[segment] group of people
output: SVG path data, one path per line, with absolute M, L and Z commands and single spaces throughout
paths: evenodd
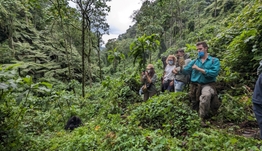
M 194 60 L 191 60 L 187 54 L 185 54 L 183 49 L 178 50 L 175 55 L 169 55 L 166 60 L 166 64 L 162 81 L 162 91 L 173 91 L 177 92 L 182 91 L 186 83 L 190 80 L 190 98 L 193 109 L 197 111 L 201 119 L 202 126 L 206 126 L 206 122 L 205 119 L 216 112 L 220 104 L 215 86 L 216 78 L 218 76 L 220 69 L 220 62 L 218 58 L 213 57 L 208 54 L 208 47 L 207 43 L 203 41 L 204 42 L 198 42 L 196 45 L 198 53 L 198 57 Z M 142 88 L 144 93 L 144 101 L 148 100 L 150 96 L 151 97 L 157 93 L 157 90 L 154 83 L 156 82 L 157 78 L 152 64 L 149 64 L 146 69 L 146 71 L 141 73 L 141 82 L 144 84 Z
M 201 125 L 206 126 L 206 120 L 210 115 L 214 115 L 218 109 L 221 103 L 218 98 L 217 92 L 215 87 L 216 77 L 218 76 L 220 69 L 220 62 L 218 58 L 213 57 L 208 54 L 208 46 L 206 42 L 198 42 L 196 45 L 198 53 L 198 57 L 194 60 L 191 60 L 187 54 L 185 54 L 183 49 L 179 49 L 175 55 L 169 55 L 165 61 L 166 65 L 165 66 L 164 75 L 162 78 L 162 91 L 172 91 L 173 88 L 175 92 L 182 91 L 188 77 L 190 77 L 190 92 L 189 92 L 192 109 L 196 110 L 201 119 Z M 252 99 L 253 105 L 253 110 L 259 126 L 260 130 L 260 139 L 262 139 L 262 59 L 260 65 L 257 70 L 259 76 L 256 82 L 254 91 Z M 155 73 L 153 65 L 149 64 L 146 71 L 141 74 L 141 80 L 144 84 L 143 88 L 144 96 L 144 101 L 148 100 L 150 96 L 151 97 L 157 93 L 157 90 L 155 84 L 157 77 Z
M 184 50 L 182 49 L 180 49 L 176 51 L 175 55 L 170 55 L 166 58 L 164 66 L 165 68 L 163 76 L 161 81 L 162 83 L 161 90 L 162 92 L 167 91 L 171 92 L 172 91 L 177 92 L 181 92 L 186 84 L 189 82 L 189 75 L 187 75 L 179 73 L 175 74 L 175 70 L 179 71 L 183 69 L 191 60 L 188 54 L 185 54 Z
M 161 79 L 161 90 L 162 92 L 167 91 L 172 92 L 170 91 L 179 92 L 183 91 L 184 86 L 190 81 L 190 75 L 187 75 L 179 73 L 175 74 L 175 70 L 179 71 L 183 69 L 185 65 L 187 65 L 191 60 L 189 56 L 189 54 L 186 54 L 183 49 L 180 49 L 175 52 L 175 55 L 169 55 L 168 57 L 164 57 L 163 66 L 164 64 L 164 71 L 163 76 Z M 157 78 L 155 74 L 154 68 L 152 64 L 148 64 L 148 65 L 145 72 L 144 70 L 141 75 L 141 80 L 145 86 L 147 82 L 148 87 L 150 85 L 146 79 L 146 77 L 151 77 L 153 86 Z M 147 93 L 145 93 L 144 98 L 145 101 L 150 97 L 157 93 L 155 86 L 151 87 L 153 88 L 148 89 Z M 143 88 L 144 91 L 143 86 L 141 90 L 140 91 L 140 95 Z

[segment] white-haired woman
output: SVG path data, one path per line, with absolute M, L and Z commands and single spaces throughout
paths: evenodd
M 163 80 L 162 82 L 164 91 L 166 90 L 170 91 L 168 92 L 174 91 L 174 75 L 173 70 L 175 69 L 176 65 L 175 66 L 176 61 L 176 57 L 173 55 L 169 55 L 166 60 L 167 66 L 165 68 Z

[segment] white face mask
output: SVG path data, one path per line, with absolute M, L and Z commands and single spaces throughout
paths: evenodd
M 169 65 L 173 65 L 174 62 L 172 61 L 174 60 L 170 61 L 172 60 L 168 61 Z
M 150 73 L 150 70 L 147 70 L 148 73 Z

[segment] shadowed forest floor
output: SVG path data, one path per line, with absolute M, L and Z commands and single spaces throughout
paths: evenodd
M 243 136 L 249 138 L 254 138 L 259 139 L 259 129 L 258 125 L 256 121 L 247 121 L 237 124 L 232 122 L 222 123 L 213 120 L 209 120 L 210 124 L 210 126 L 219 129 L 223 129 L 227 131 L 229 133 L 236 135 Z

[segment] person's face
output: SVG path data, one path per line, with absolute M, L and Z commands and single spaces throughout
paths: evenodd
M 173 58 L 169 57 L 171 58 L 168 58 L 168 61 L 173 61 Z
M 152 69 L 151 67 L 147 67 L 146 69 L 148 73 L 150 73 Z
M 197 50 L 198 52 L 202 51 L 206 53 L 206 48 L 203 47 L 203 45 L 199 45 L 197 46 Z
M 168 58 L 168 63 L 169 65 L 173 65 L 174 64 L 174 60 L 173 57 L 169 57 L 171 58 Z
M 182 57 L 184 55 L 182 51 L 181 53 L 179 50 L 178 55 L 178 57 Z

